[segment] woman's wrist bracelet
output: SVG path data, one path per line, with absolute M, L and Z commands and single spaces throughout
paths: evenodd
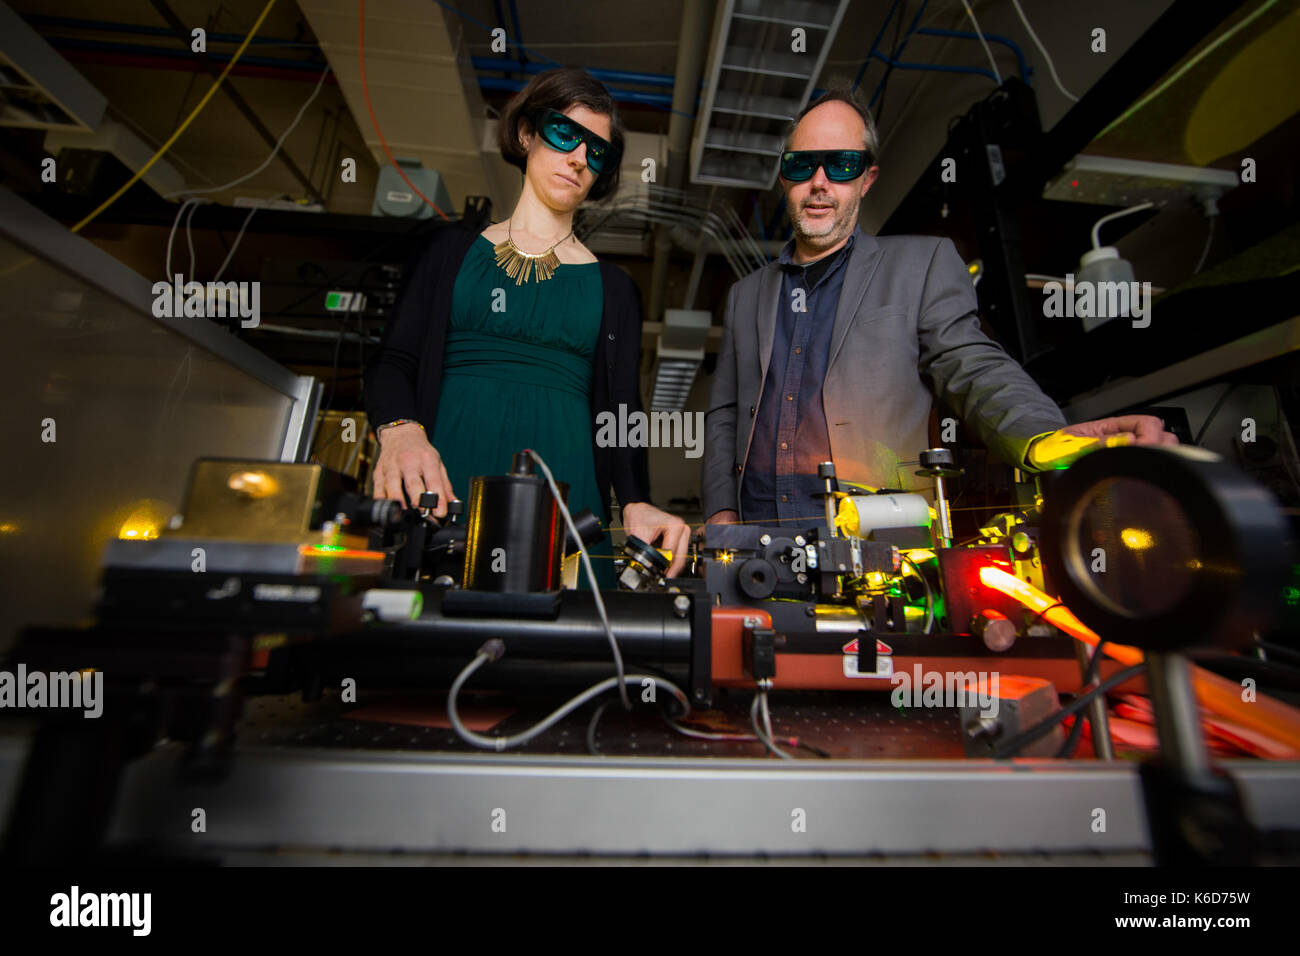
M 378 437 L 384 430 L 395 426 L 407 424 L 414 424 L 421 428 L 422 431 L 425 431 L 424 426 L 418 421 L 411 419 L 398 419 L 383 424 L 377 427 L 375 432 Z

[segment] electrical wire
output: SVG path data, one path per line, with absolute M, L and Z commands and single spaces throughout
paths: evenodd
M 1053 81 L 1058 89 L 1065 97 L 1074 102 L 1078 102 L 1079 97 L 1074 95 L 1067 90 L 1060 79 L 1051 56 L 1033 28 L 1020 5 L 1019 0 L 1011 0 L 1012 4 L 1022 23 L 1025 27 L 1031 38 L 1043 56 Z
M 924 587 L 926 596 L 926 622 L 922 633 L 930 635 L 934 622 L 934 596 L 928 580 L 917 565 L 906 555 L 900 555 L 901 562 L 912 570 L 915 575 L 920 578 Z
M 77 233 L 119 199 L 132 186 L 144 176 L 179 138 L 209 102 L 243 54 L 277 1 L 269 0 L 249 32 L 213 84 L 191 113 L 144 165 L 114 193 L 94 210 L 71 228 L 70 232 Z
M 383 149 L 390 162 L 405 183 L 444 220 L 450 222 L 450 218 L 412 182 L 397 162 L 383 134 L 374 111 L 368 87 L 365 60 L 364 32 L 365 24 L 365 0 L 359 0 L 359 22 L 358 45 L 360 76 L 364 100 L 375 131 Z
M 647 678 L 666 688 L 683 704 L 685 712 L 689 713 L 689 702 L 684 692 L 672 682 L 660 677 L 637 673 L 608 678 L 586 689 L 563 704 L 542 720 L 523 731 L 509 736 L 490 737 L 470 731 L 461 720 L 456 703 L 460 691 L 466 681 L 486 662 L 498 660 L 504 653 L 504 642 L 494 638 L 485 643 L 476 656 L 458 675 L 449 691 L 446 703 L 447 712 L 454 729 L 461 739 L 474 746 L 499 752 L 525 744 L 547 730 L 584 704 L 611 689 L 622 680 L 625 695 L 627 682 L 639 685 Z
M 792 760 L 793 756 L 779 748 L 771 738 L 770 727 L 770 715 L 768 711 L 766 698 L 767 690 L 760 685 L 756 693 L 750 709 L 750 721 L 757 737 L 772 754 L 783 759 Z M 759 722 L 760 709 L 762 713 L 763 722 L 769 729 L 766 733 Z
M 1095 698 L 1143 672 L 1147 666 L 1145 661 L 1119 671 L 1086 693 L 1079 695 L 1071 703 L 1040 723 L 1005 742 L 996 749 L 993 755 L 993 759 L 1005 759 L 1013 756 L 1019 750 L 1050 732 L 1053 728 L 1067 717 L 1079 713 Z
M 550 470 L 540 455 L 532 449 L 525 449 L 524 453 L 530 456 L 542 471 L 558 507 L 565 520 L 569 532 L 578 546 L 582 563 L 586 571 L 594 602 L 610 645 L 617 672 L 617 685 L 624 708 L 630 711 L 631 705 L 624 680 L 624 664 L 619 647 L 611 626 L 587 548 L 584 544 L 562 495 L 561 495 Z
M 232 260 L 235 253 L 249 223 L 257 211 L 259 207 L 253 206 L 243 221 L 235 239 L 215 276 L 214 281 L 219 280 Z
M 967 14 L 973 25 L 974 30 L 989 60 L 993 72 L 997 80 L 1000 87 L 1003 81 L 996 65 L 995 59 L 991 50 L 986 40 L 968 0 L 961 0 L 963 6 Z
M 301 121 L 306 111 L 319 95 L 325 79 L 331 68 L 327 65 L 321 74 L 312 92 L 306 101 L 302 104 L 294 118 L 274 145 L 270 153 L 263 162 L 250 172 L 223 185 L 199 189 L 181 189 L 165 195 L 164 198 L 170 199 L 182 195 L 192 196 L 220 192 L 241 184 L 254 177 L 268 167 L 282 148 L 284 143 Z
M 1209 221 L 1206 238 L 1202 252 L 1193 271 L 1193 275 L 1199 274 L 1205 264 L 1210 251 L 1215 233 L 1215 226 L 1217 219 L 1217 215 L 1207 216 Z
M 1099 232 L 1101 226 L 1111 221 L 1141 210 L 1154 207 L 1154 203 L 1148 201 L 1101 217 L 1092 228 L 1091 235 L 1094 250 L 1101 248 Z

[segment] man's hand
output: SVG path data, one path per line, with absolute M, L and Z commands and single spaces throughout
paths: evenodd
M 635 536 L 653 546 L 662 539 L 661 548 L 671 551 L 673 557 L 667 573 L 668 578 L 677 576 L 684 567 L 688 554 L 691 529 L 681 518 L 667 513 L 646 502 L 633 502 L 622 507 L 622 517 L 625 533 Z
M 1163 423 L 1158 417 L 1147 415 L 1128 415 L 1100 419 L 1068 426 L 1041 438 L 1031 446 L 1027 462 L 1034 467 L 1058 467 L 1072 463 L 1084 454 L 1099 448 L 1129 445 L 1179 445 L 1177 437 L 1164 429 Z
M 380 441 L 380 450 L 373 474 L 373 497 L 396 500 L 403 503 L 409 500 L 410 507 L 417 507 L 421 493 L 425 491 L 437 492 L 440 498 L 434 513 L 436 517 L 444 517 L 447 512 L 447 502 L 455 498 L 450 481 L 440 456 L 427 440 L 424 430 L 414 422 L 384 428 Z
M 729 509 L 725 509 L 717 512 L 711 516 L 706 520 L 706 524 L 732 524 L 739 523 L 740 518 L 737 512 Z

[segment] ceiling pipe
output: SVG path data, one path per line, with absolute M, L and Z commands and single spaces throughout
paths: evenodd
M 694 116 L 707 46 L 714 17 L 714 3 L 709 0 L 685 0 L 676 63 L 668 139 L 667 184 L 670 189 L 681 190 L 686 184 L 690 142 L 694 122 Z M 668 227 L 661 224 L 655 230 L 654 248 L 648 318 L 657 321 L 663 318 L 669 261 L 672 244 Z

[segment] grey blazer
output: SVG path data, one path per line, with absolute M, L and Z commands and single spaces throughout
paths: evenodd
M 967 270 L 950 239 L 925 236 L 872 237 L 859 227 L 836 310 L 827 375 L 821 390 L 832 456 L 839 478 L 871 486 L 925 490 L 933 480 L 915 477 L 917 455 L 929 446 L 928 423 L 934 397 L 942 396 L 986 446 L 1009 464 L 1024 468 L 1023 457 L 1032 438 L 1067 425 L 1059 409 L 1005 351 L 979 330 L 976 294 Z M 774 262 L 733 284 L 727 299 L 722 345 L 708 405 L 702 481 L 702 507 L 706 518 L 723 509 L 739 510 L 739 490 L 748 457 L 754 419 L 770 362 L 781 284 L 780 266 Z

